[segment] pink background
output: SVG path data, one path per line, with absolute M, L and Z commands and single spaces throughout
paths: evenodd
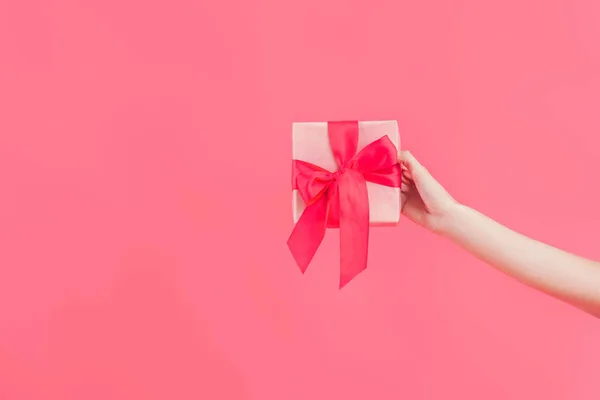
M 170 0 L 0 1 L 0 399 L 222 399 L 599 399 L 600 322 L 516 283 L 476 261 L 456 247 L 402 220 L 399 228 L 373 230 L 368 270 L 338 292 L 338 232 L 330 231 L 305 277 L 300 274 L 284 244 L 292 227 L 289 178 L 292 121 L 340 119 L 398 119 L 404 146 L 412 150 L 457 198 L 519 230 L 583 255 L 600 259 L 598 171 L 600 167 L 600 5 L 596 0 L 414 1 L 383 0 L 227 1 Z

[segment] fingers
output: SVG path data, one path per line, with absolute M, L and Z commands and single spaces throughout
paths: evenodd
M 407 150 L 402 150 L 398 156 L 398 160 L 405 169 L 412 173 L 418 169 L 425 169 L 414 156 L 411 152 Z
M 404 150 L 399 153 L 399 162 L 404 166 L 403 170 L 403 176 L 415 182 L 417 186 L 421 184 L 425 184 L 433 179 L 425 167 L 421 165 L 417 159 L 413 155 L 410 151 Z M 409 172 L 406 176 L 404 172 Z
M 401 192 L 406 194 L 409 193 L 413 186 L 411 182 L 404 179 L 401 185 Z
M 418 197 L 414 197 L 407 193 L 402 195 L 402 214 L 412 221 L 422 226 L 425 216 L 424 209 L 422 202 Z
M 408 200 L 408 193 L 403 192 L 402 191 L 400 195 L 401 197 L 401 207 L 403 208 L 406 204 Z
M 436 198 L 447 195 L 445 190 L 428 171 L 414 156 L 411 152 L 406 150 L 399 153 L 399 161 L 403 166 L 403 180 L 405 180 L 412 184 L 420 193 L 425 192 L 427 197 L 433 196 L 432 202 Z
M 416 189 L 414 188 L 414 184 L 411 180 L 406 178 L 406 176 L 403 176 L 403 177 L 400 189 L 401 201 L 402 208 L 407 204 L 408 200 L 411 195 Z

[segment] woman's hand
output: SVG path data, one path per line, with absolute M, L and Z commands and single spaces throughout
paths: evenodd
M 451 240 L 486 263 L 530 286 L 569 303 L 591 314 L 600 318 L 600 263 L 571 254 L 520 234 L 496 222 L 471 208 L 458 204 L 448 193 L 415 158 L 409 151 L 402 151 L 398 158 L 403 170 L 403 181 L 401 189 L 404 215 L 418 224 Z
M 429 230 L 437 233 L 441 231 L 444 225 L 451 217 L 453 210 L 459 205 L 452 197 L 417 160 L 409 151 L 401 151 L 398 156 L 398 160 L 401 165 L 403 172 L 403 180 L 401 189 L 402 203 L 402 213 L 411 220 Z

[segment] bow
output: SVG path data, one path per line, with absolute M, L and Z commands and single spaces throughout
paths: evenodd
M 389 138 L 385 136 L 369 144 L 357 154 L 358 136 L 358 121 L 348 122 L 328 122 L 328 137 L 335 161 L 339 167 L 338 171 L 331 172 L 312 164 L 298 160 L 293 160 L 292 177 L 293 189 L 297 189 L 307 206 L 288 239 L 288 246 L 297 264 L 304 273 L 321 243 L 328 228 L 340 228 L 340 289 L 367 267 L 369 228 L 369 202 L 366 181 L 393 187 L 400 187 L 402 174 L 400 166 L 397 161 L 397 150 Z

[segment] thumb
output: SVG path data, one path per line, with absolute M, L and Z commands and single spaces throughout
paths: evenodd
M 429 209 L 434 208 L 446 200 L 451 198 L 444 188 L 414 156 L 410 151 L 402 151 L 399 155 L 399 161 L 407 170 L 424 202 Z
M 407 150 L 402 150 L 398 156 L 398 160 L 400 164 L 406 167 L 416 185 L 426 185 L 432 181 L 434 181 L 434 179 L 431 175 L 426 169 L 414 156 L 411 152 Z

